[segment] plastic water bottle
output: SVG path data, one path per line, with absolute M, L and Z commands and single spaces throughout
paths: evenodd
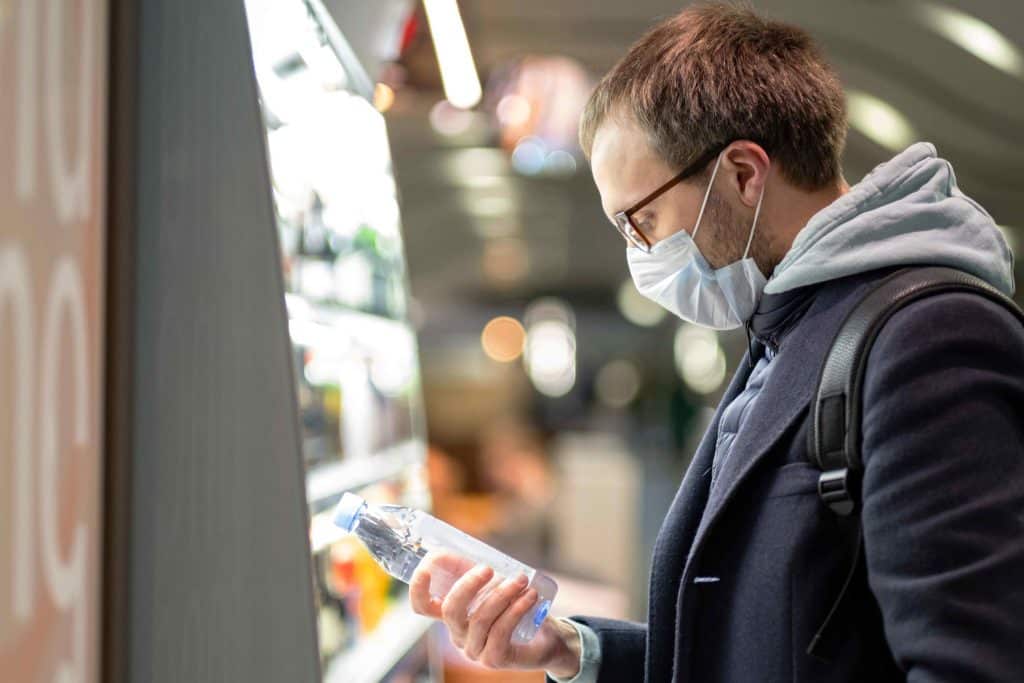
M 529 586 L 537 590 L 538 598 L 531 610 L 521 619 L 512 636 L 512 643 L 523 644 L 532 639 L 547 615 L 557 590 L 557 584 L 549 577 L 422 511 L 395 505 L 373 505 L 356 495 L 346 492 L 335 510 L 334 523 L 343 529 L 356 534 L 387 573 L 408 584 L 416 569 L 428 554 L 434 557 L 455 555 L 477 564 L 487 564 L 495 571 L 492 579 L 478 594 L 469 608 L 470 612 L 503 580 L 523 574 L 529 579 Z M 460 575 L 445 571 L 431 561 L 429 572 L 431 577 L 430 593 L 433 598 L 443 599 Z

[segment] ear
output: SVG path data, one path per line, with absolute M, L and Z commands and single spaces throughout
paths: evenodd
M 719 173 L 724 176 L 724 180 L 742 203 L 752 209 L 757 205 L 766 182 L 771 163 L 769 156 L 761 146 L 749 140 L 739 140 L 732 143 L 724 150 Z

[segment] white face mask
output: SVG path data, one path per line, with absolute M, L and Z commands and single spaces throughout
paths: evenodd
M 692 236 L 683 230 L 655 244 L 649 253 L 634 247 L 627 247 L 627 260 L 633 280 L 640 293 L 683 319 L 708 328 L 723 330 L 738 328 L 751 318 L 756 309 L 767 281 L 753 259 L 748 256 L 764 194 L 763 185 L 742 259 L 714 270 L 702 255 L 694 242 L 721 159 L 721 153 L 717 159 L 699 212 Z

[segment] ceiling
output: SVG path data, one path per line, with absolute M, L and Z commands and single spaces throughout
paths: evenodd
M 433 132 L 428 119 L 429 108 L 444 96 L 437 87 L 402 88 L 387 117 L 401 198 L 412 291 L 425 315 L 424 334 L 428 344 L 432 331 L 450 335 L 455 325 L 478 335 L 480 319 L 502 309 L 515 310 L 534 295 L 557 294 L 581 306 L 609 307 L 619 284 L 628 276 L 622 247 L 601 213 L 598 198 L 585 163 L 571 178 L 537 180 L 516 175 L 501 155 L 460 148 Z M 919 139 L 931 141 L 954 164 L 961 187 L 989 210 L 997 222 L 1019 232 L 1024 226 L 1024 80 L 990 66 L 925 26 L 912 3 L 884 0 L 759 0 L 753 4 L 765 13 L 807 27 L 818 39 L 846 85 L 884 100 L 908 117 Z M 635 0 L 628 3 L 586 0 L 518 0 L 514 3 L 485 0 L 463 0 L 459 3 L 477 65 L 483 77 L 499 65 L 526 54 L 563 54 L 579 60 L 596 78 L 606 71 L 650 25 L 681 8 L 678 2 Z M 529 266 L 520 281 L 495 285 L 482 266 L 487 240 L 481 237 L 480 218 L 471 211 L 475 196 L 499 192 L 508 207 L 499 229 L 525 245 Z M 1024 48 L 1024 3 L 1013 0 L 952 0 L 945 5 L 959 8 L 994 26 L 1017 45 Z M 844 162 L 845 175 L 851 183 L 894 154 L 857 130 L 850 131 Z M 449 169 L 471 155 L 502 178 L 500 185 L 484 189 L 462 187 Z M 426 37 L 410 48 L 409 69 L 420 83 L 428 83 L 432 50 Z M 493 142 L 485 138 L 471 143 L 475 147 Z

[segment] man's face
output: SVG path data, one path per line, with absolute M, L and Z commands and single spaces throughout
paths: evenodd
M 671 168 L 655 153 L 643 132 L 634 124 L 609 117 L 598 129 L 591 151 L 591 164 L 593 176 L 600 195 L 604 213 L 612 223 L 615 213 L 629 209 L 675 175 L 680 169 Z M 654 244 L 683 229 L 692 234 L 707 185 L 708 173 L 701 173 L 676 185 L 632 215 L 632 222 L 650 243 Z M 741 258 L 750 226 L 743 227 L 717 192 L 722 174 L 720 169 L 696 238 L 698 248 L 711 266 L 718 268 Z

